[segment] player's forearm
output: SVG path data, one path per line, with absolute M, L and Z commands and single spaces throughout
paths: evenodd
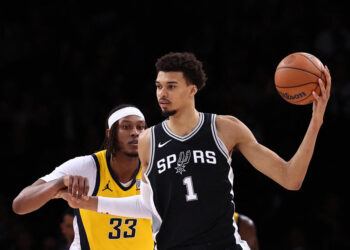
M 311 160 L 313 155 L 317 137 L 321 126 L 321 123 L 312 119 L 309 125 L 308 129 L 302 142 L 296 153 L 289 162 L 289 167 L 287 173 L 288 189 L 295 190 L 299 190 L 303 182 Z
M 98 206 L 97 211 L 102 213 L 106 213 L 120 216 L 140 218 L 146 218 L 151 219 L 151 213 L 146 207 L 143 203 L 141 195 L 137 195 L 133 196 L 120 198 L 98 197 Z
M 65 187 L 62 178 L 48 182 L 41 181 L 39 185 L 38 181 L 32 185 L 27 187 L 21 191 L 19 195 L 15 198 L 12 205 L 13 211 L 17 214 L 26 214 L 34 211 L 38 209 L 48 202 L 48 201 L 54 197 L 59 190 Z
M 76 208 L 85 209 L 102 213 L 115 215 L 119 216 L 140 218 L 144 218 L 151 219 L 151 213 L 149 209 L 145 206 L 140 195 L 118 198 L 109 197 L 95 196 L 82 197 L 81 199 L 73 198 L 71 194 L 65 191 L 58 193 L 58 197 L 65 199 L 72 208 Z

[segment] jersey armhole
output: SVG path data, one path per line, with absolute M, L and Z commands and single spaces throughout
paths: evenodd
M 98 192 L 100 184 L 100 166 L 97 156 L 94 154 L 92 154 L 92 156 L 94 160 L 96 168 L 96 177 L 95 186 L 93 191 L 92 196 L 96 196 Z
M 145 175 L 148 176 L 152 169 L 154 157 L 155 147 L 155 137 L 154 132 L 155 134 L 154 128 L 156 127 L 152 126 L 150 130 L 150 150 L 149 161 Z
M 223 142 L 220 138 L 217 133 L 216 122 L 216 114 L 212 114 L 211 121 L 211 127 L 212 133 L 215 143 L 219 150 L 224 156 L 227 160 L 227 161 L 230 165 L 232 160 L 231 157 L 227 148 Z

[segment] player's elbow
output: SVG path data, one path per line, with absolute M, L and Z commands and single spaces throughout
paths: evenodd
M 17 196 L 13 201 L 12 204 L 12 208 L 13 212 L 19 215 L 27 214 L 29 212 L 26 209 L 26 207 L 23 203 L 23 202 L 20 197 Z
M 286 163 L 288 164 L 286 168 L 282 180 L 282 186 L 288 190 L 293 191 L 297 191 L 301 189 L 304 179 L 305 175 L 304 175 L 299 172 L 294 171 L 295 167 L 296 166 L 291 167 L 292 163 L 290 162 Z
M 293 185 L 295 186 L 291 186 L 287 188 L 289 191 L 299 191 L 301 187 L 301 185 Z
M 19 215 L 20 215 L 24 214 L 21 204 L 21 203 L 18 198 L 17 196 L 13 201 L 12 204 L 12 208 L 13 212 Z
M 302 181 L 291 181 L 287 183 L 284 187 L 288 190 L 292 191 L 296 191 L 300 190 L 302 185 Z

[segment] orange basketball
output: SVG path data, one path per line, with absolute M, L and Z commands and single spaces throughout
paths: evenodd
M 311 91 L 315 91 L 320 96 L 320 89 L 318 79 L 321 78 L 326 85 L 326 80 L 325 75 L 323 72 L 324 66 L 320 60 L 314 56 L 308 53 L 300 52 L 296 52 L 298 53 L 293 53 L 284 58 L 278 65 L 275 72 L 275 85 L 277 90 L 283 99 L 290 103 L 300 105 L 305 105 L 313 102 L 314 98 Z

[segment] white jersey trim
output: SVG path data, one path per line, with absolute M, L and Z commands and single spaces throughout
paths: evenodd
M 168 119 L 162 122 L 162 126 L 166 134 L 167 134 L 171 137 L 182 142 L 183 142 L 190 139 L 191 138 L 199 131 L 202 126 L 204 122 L 204 114 L 200 112 L 199 111 L 200 119 L 198 123 L 194 129 L 188 134 L 184 136 L 181 136 L 177 135 L 170 130 L 167 124 Z
M 73 241 L 69 249 L 72 250 L 81 250 L 80 238 L 79 229 L 77 222 L 77 218 L 78 217 L 74 216 L 73 223 L 73 227 L 75 236 Z
M 214 140 L 219 150 L 224 156 L 227 160 L 228 164 L 231 165 L 232 160 L 229 154 L 229 152 L 226 146 L 222 141 L 218 135 L 217 136 L 216 121 L 216 115 L 214 114 L 212 114 L 211 121 L 211 128 Z
M 233 217 L 233 225 L 235 229 L 234 238 L 235 236 L 236 244 L 239 244 L 237 245 L 241 246 L 242 250 L 251 250 L 251 249 L 248 245 L 246 241 L 242 240 L 238 232 L 238 227 Z
M 149 198 L 151 208 L 152 216 L 152 228 L 154 241 L 156 242 L 156 237 L 160 229 L 162 223 L 162 219 L 158 212 L 154 203 L 153 195 L 153 191 L 151 183 L 147 176 L 145 176 L 145 180 L 146 179 L 150 189 Z
M 150 150 L 149 161 L 146 172 L 145 171 L 145 176 L 148 176 L 151 171 L 153 166 L 153 162 L 155 151 L 155 135 L 154 128 L 155 128 L 154 126 L 150 128 Z

